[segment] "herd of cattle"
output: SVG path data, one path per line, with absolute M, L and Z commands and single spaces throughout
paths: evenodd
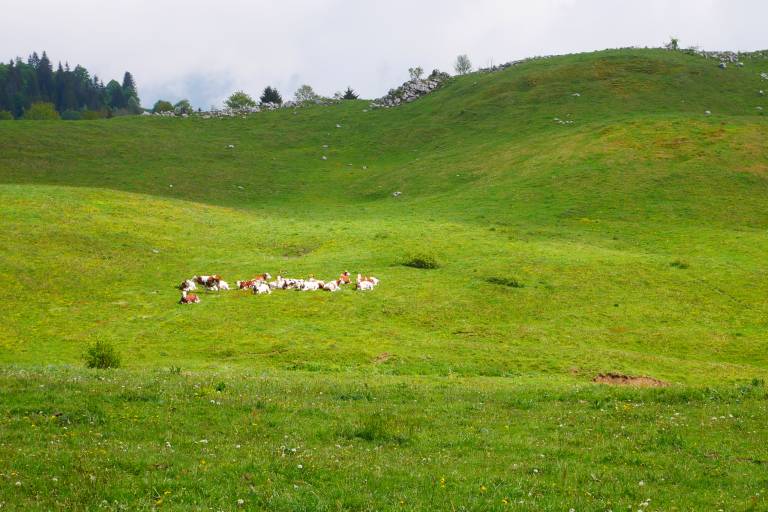
M 316 280 L 312 275 L 307 279 L 299 279 L 285 278 L 279 275 L 274 281 L 270 281 L 271 277 L 269 273 L 261 274 L 249 280 L 241 281 L 236 281 L 236 290 L 252 290 L 255 295 L 271 294 L 273 289 L 308 291 L 316 291 L 320 290 L 332 292 L 338 291 L 343 286 L 351 283 L 350 272 L 344 271 L 337 279 L 329 281 Z M 218 275 L 195 276 L 182 282 L 178 287 L 181 291 L 180 304 L 200 303 L 199 296 L 190 292 L 196 290 L 198 285 L 212 291 L 230 290 L 229 284 Z M 356 289 L 362 291 L 371 290 L 380 282 L 376 277 L 357 274 Z

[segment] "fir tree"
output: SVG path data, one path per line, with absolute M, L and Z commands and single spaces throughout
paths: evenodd
M 270 86 L 267 86 L 264 90 L 260 98 L 260 102 L 263 104 L 269 103 L 278 104 L 282 104 L 283 101 L 281 96 L 277 89 Z

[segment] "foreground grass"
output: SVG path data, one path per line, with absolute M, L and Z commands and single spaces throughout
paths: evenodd
M 637 390 L 508 379 L 414 378 L 391 377 L 365 378 L 277 372 L 88 371 L 65 367 L 41 369 L 2 367 L 0 379 L 0 502 L 6 510 L 236 510 L 241 499 L 245 510 L 667 510 L 764 510 L 768 505 L 764 424 L 768 421 L 768 395 L 762 381 L 715 387 Z

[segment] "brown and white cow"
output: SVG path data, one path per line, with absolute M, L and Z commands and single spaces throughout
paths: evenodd
M 200 299 L 197 295 L 189 293 L 185 290 L 182 290 L 181 294 L 181 298 L 178 304 L 186 304 L 199 303 Z
M 208 289 L 218 291 L 221 280 L 221 276 L 217 275 L 211 275 L 209 276 L 206 275 L 202 276 L 194 276 L 193 279 L 194 282 L 203 286 Z

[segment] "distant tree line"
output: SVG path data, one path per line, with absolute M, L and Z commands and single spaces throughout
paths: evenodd
M 128 71 L 124 75 L 122 83 L 112 80 L 105 85 L 96 75 L 91 76 L 87 69 L 79 65 L 71 69 L 67 62 L 63 65 L 59 62 L 55 70 L 45 51 L 40 57 L 35 51 L 25 62 L 19 57 L 6 64 L 0 62 L 0 118 L 71 119 L 110 117 L 114 115 L 137 114 L 142 112 L 136 84 L 132 75 Z

